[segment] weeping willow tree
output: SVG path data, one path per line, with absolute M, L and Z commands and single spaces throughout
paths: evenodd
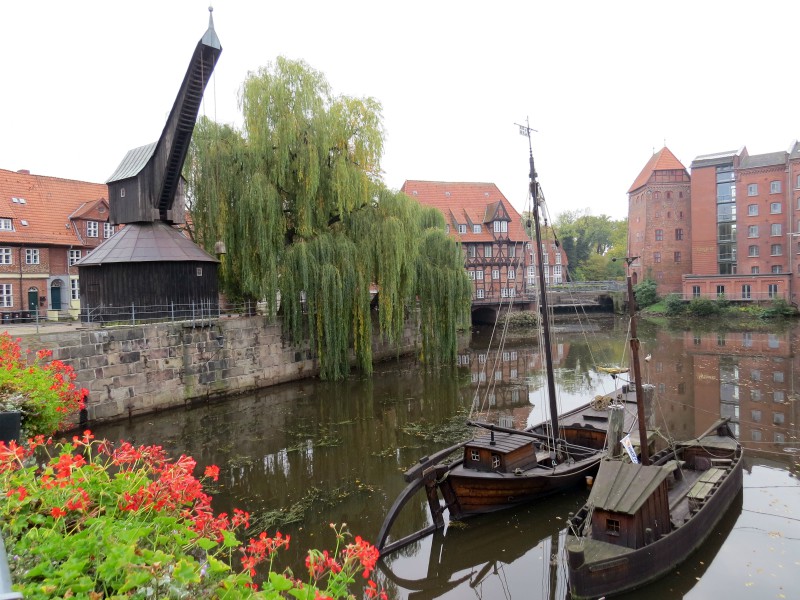
M 399 345 L 406 320 L 413 310 L 419 309 L 423 357 L 428 363 L 449 362 L 455 358 L 457 329 L 467 324 L 472 289 L 465 272 L 460 247 L 445 232 L 444 218 L 438 210 L 423 206 L 403 194 L 387 190 L 379 178 L 384 136 L 380 104 L 374 100 L 333 95 L 324 76 L 304 63 L 278 58 L 276 63 L 249 75 L 241 90 L 243 130 L 201 119 L 196 128 L 187 167 L 191 202 L 190 208 L 196 240 L 210 251 L 217 240 L 225 241 L 227 252 L 220 269 L 221 289 L 231 297 L 263 300 L 273 316 L 280 305 L 285 333 L 295 340 L 309 339 L 317 352 L 322 378 L 337 379 L 348 374 L 351 349 L 362 371 L 372 372 L 373 304 L 377 304 L 377 327 L 384 340 Z M 377 303 L 371 301 L 371 285 L 378 289 Z

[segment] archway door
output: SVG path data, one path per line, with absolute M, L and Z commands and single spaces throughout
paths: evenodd
M 62 306 L 62 299 L 61 294 L 62 280 L 55 280 L 51 283 L 50 294 L 51 302 L 52 306 L 52 310 L 61 310 Z
M 28 289 L 28 310 L 32 312 L 38 311 L 38 289 L 33 287 Z

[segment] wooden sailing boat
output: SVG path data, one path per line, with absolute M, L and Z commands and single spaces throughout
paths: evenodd
M 584 482 L 587 476 L 594 476 L 606 451 L 606 434 L 609 427 L 609 417 L 604 408 L 590 403 L 563 415 L 558 415 L 547 299 L 540 221 L 540 196 L 530 139 L 530 128 L 522 127 L 529 140 L 530 190 L 533 203 L 533 221 L 538 265 L 539 299 L 549 405 L 549 420 L 526 430 L 516 430 L 480 422 L 468 423 L 489 434 L 480 435 L 425 458 L 406 473 L 407 486 L 390 509 L 376 540 L 376 545 L 383 553 L 390 552 L 444 526 L 444 510 L 455 520 L 505 509 L 550 495 Z M 388 535 L 395 518 L 406 502 L 424 487 L 426 491 L 433 521 L 431 525 L 400 540 L 387 544 Z M 625 389 L 612 395 L 614 401 L 634 402 L 633 393 Z M 441 462 L 445 457 L 462 448 L 462 457 L 450 463 Z M 628 432 L 633 419 L 629 424 L 620 424 Z
M 572 600 L 612 595 L 638 588 L 668 573 L 697 549 L 710 534 L 742 490 L 743 452 L 726 419 L 721 419 L 697 438 L 663 450 L 649 459 L 646 446 L 642 448 L 642 463 L 607 460 L 602 462 L 587 504 L 570 521 L 570 534 L 567 541 L 568 575 Z M 638 382 L 638 340 L 632 325 L 632 359 Z M 634 324 L 632 285 L 628 277 L 629 301 Z M 645 418 L 639 402 L 639 421 Z

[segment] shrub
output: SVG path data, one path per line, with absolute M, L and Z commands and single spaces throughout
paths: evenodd
M 684 313 L 685 308 L 685 304 L 682 298 L 679 294 L 670 294 L 664 299 L 665 309 L 665 314 L 671 317 L 678 316 Z
M 718 302 L 703 298 L 693 298 L 688 305 L 688 312 L 693 316 L 699 317 L 717 315 L 719 314 L 721 310 Z
M 653 305 L 658 301 L 658 297 L 656 289 L 657 285 L 655 281 L 651 279 L 645 279 L 645 280 L 633 287 L 636 301 L 638 307 L 643 308 Z
M 22 414 L 22 426 L 25 436 L 50 435 L 62 428 L 67 428 L 71 425 L 70 421 L 78 411 L 84 407 L 84 400 L 88 394 L 88 390 L 77 388 L 74 383 L 76 375 L 72 367 L 59 360 L 44 362 L 52 356 L 52 350 L 39 350 L 30 362 L 23 356 L 18 339 L 13 339 L 6 333 L 1 333 L 0 338 L 0 405 L 6 410 L 18 409 Z
M 133 446 L 125 441 L 115 448 L 108 442 L 95 440 L 89 431 L 69 442 L 55 444 L 41 435 L 28 441 L 28 447 L 0 442 L 0 524 L 7 549 L 14 588 L 30 600 L 49 598 L 232 598 L 350 598 L 348 589 L 360 572 L 367 581 L 366 597 L 386 597 L 369 578 L 378 557 L 377 550 L 359 537 L 345 544 L 346 530 L 336 529 L 338 548 L 332 553 L 310 550 L 306 562 L 309 577 L 297 580 L 289 571 L 279 572 L 274 565 L 278 551 L 289 546 L 289 536 L 261 534 L 241 545 L 235 531 L 249 526 L 249 514 L 235 509 L 232 516 L 214 513 L 200 481 L 192 475 L 196 461 L 184 455 L 172 462 L 160 446 Z M 253 579 L 260 563 L 268 569 L 260 592 Z M 219 468 L 206 466 L 204 479 L 218 479 Z M 231 567 L 238 561 L 242 569 Z

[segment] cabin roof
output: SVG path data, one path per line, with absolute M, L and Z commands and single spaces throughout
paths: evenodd
M 157 146 L 157 142 L 152 143 L 129 150 L 115 171 L 105 183 L 109 183 L 134 177 L 143 169 L 153 154 Z
M 599 470 L 594 482 L 589 498 L 588 503 L 596 509 L 626 514 L 634 515 L 645 502 L 668 476 L 669 472 L 661 467 L 627 463 L 617 460 L 606 460 L 601 462 Z
M 98 266 L 109 263 L 148 262 L 218 262 L 216 259 L 183 235 L 180 231 L 161 221 L 156 221 L 151 223 L 136 223 L 127 225 L 115 235 L 106 241 L 77 263 L 78 266 Z
M 533 439 L 522 435 L 517 435 L 501 432 L 494 432 L 494 444 L 492 444 L 492 436 L 488 433 L 475 438 L 465 445 L 468 448 L 477 448 L 488 449 L 497 454 L 506 454 L 528 445 L 532 445 Z

